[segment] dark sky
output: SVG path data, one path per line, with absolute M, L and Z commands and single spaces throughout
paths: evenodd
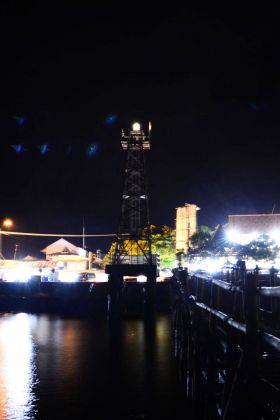
M 214 6 L 200 7 L 198 2 L 191 2 L 183 7 L 161 6 L 157 8 L 146 2 L 134 2 L 128 7 L 119 2 L 91 6 L 81 1 L 74 6 L 61 2 L 2 1 L 0 7 L 0 36 L 1 54 L 0 77 L 0 176 L 0 217 L 8 215 L 15 219 L 17 231 L 81 233 L 83 215 L 86 222 L 87 234 L 116 232 L 118 222 L 124 158 L 120 143 L 121 130 L 136 120 L 145 124 L 152 122 L 152 149 L 146 156 L 151 219 L 154 224 L 174 226 L 175 208 L 187 202 L 194 202 L 200 206 L 199 223 L 211 226 L 226 222 L 228 214 L 271 212 L 275 204 L 275 212 L 280 212 L 280 159 L 278 146 L 280 139 L 280 96 L 279 13 L 276 8 L 239 8 L 233 3 L 219 8 Z M 8 248 L 17 242 L 23 255 L 48 244 L 52 240 L 6 239 Z M 89 242 L 89 247 L 106 249 L 109 240 L 94 239 Z M 91 144 L 92 156 L 87 152 Z

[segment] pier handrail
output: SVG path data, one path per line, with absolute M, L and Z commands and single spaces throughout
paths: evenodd
M 280 351 L 280 338 L 268 333 L 264 331 L 261 331 L 260 333 L 266 343 L 268 344 L 278 351 Z
M 280 298 L 280 286 L 275 286 L 273 287 L 261 287 L 257 288 L 257 293 L 262 296 L 267 296 L 271 297 Z
M 180 359 L 181 375 L 184 382 L 187 395 L 194 405 L 197 418 L 215 418 L 223 420 L 232 420 L 240 416 L 249 403 L 253 418 L 271 419 L 271 409 L 280 399 L 280 391 L 278 387 L 280 372 L 274 368 L 279 365 L 280 339 L 279 333 L 280 323 L 279 317 L 280 309 L 278 299 L 280 295 L 280 287 L 275 273 L 272 269 L 269 277 L 260 275 L 259 270 L 247 270 L 242 267 L 226 277 L 211 277 L 201 273 L 190 274 L 182 270 L 174 273 L 176 288 L 181 297 L 177 301 L 174 335 L 176 339 L 176 354 Z M 265 395 L 261 405 L 263 412 L 259 413 L 254 407 L 261 401 L 258 395 Z M 246 393 L 250 396 L 247 400 Z
M 240 286 L 234 285 L 230 283 L 224 281 L 222 280 L 214 279 L 213 278 L 212 283 L 221 288 L 230 292 L 243 292 L 243 290 Z
M 237 321 L 225 313 L 221 311 L 213 309 L 209 306 L 201 302 L 195 302 L 196 306 L 204 310 L 205 310 L 218 318 L 230 326 L 240 331 L 241 332 L 246 334 L 247 329 L 245 324 Z

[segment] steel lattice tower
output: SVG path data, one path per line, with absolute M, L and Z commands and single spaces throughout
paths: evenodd
M 157 261 L 152 255 L 149 222 L 148 198 L 146 184 L 145 162 L 144 155 L 145 151 L 150 150 L 150 126 L 147 134 L 143 131 L 138 123 L 134 123 L 131 130 L 127 132 L 122 131 L 122 137 L 121 141 L 122 147 L 126 154 L 123 189 L 121 203 L 121 211 L 116 244 L 110 265 L 106 267 L 106 271 L 110 274 L 131 275 L 136 275 L 143 274 L 149 276 L 156 276 L 157 270 Z
M 131 237 L 141 235 L 141 229 L 147 227 L 149 223 L 147 192 L 146 189 L 145 173 L 144 150 L 150 150 L 150 139 L 145 135 L 143 131 L 139 129 L 140 130 L 130 130 L 128 136 L 122 131 L 122 147 L 126 152 L 126 159 L 124 183 L 122 198 L 121 217 L 118 232 L 120 234 L 124 234 L 129 233 Z

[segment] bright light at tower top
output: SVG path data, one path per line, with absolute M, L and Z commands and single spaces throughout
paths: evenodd
M 135 122 L 131 124 L 131 129 L 127 132 L 123 130 L 122 131 L 122 138 L 121 142 L 123 150 L 128 150 L 128 147 L 136 147 L 138 148 L 140 144 L 143 148 L 143 150 L 150 150 L 150 130 L 147 135 L 147 133 L 145 133 L 144 129 L 141 128 L 141 124 L 137 122 Z
M 133 123 L 132 127 L 133 131 L 140 131 L 141 127 L 139 123 L 138 122 L 134 122 L 136 123 Z

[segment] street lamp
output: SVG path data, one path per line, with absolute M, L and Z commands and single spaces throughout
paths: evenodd
M 2 252 L 2 228 L 6 228 L 8 229 L 12 227 L 13 225 L 13 221 L 9 218 L 5 218 L 2 222 L 0 226 L 0 258 L 4 258 Z

